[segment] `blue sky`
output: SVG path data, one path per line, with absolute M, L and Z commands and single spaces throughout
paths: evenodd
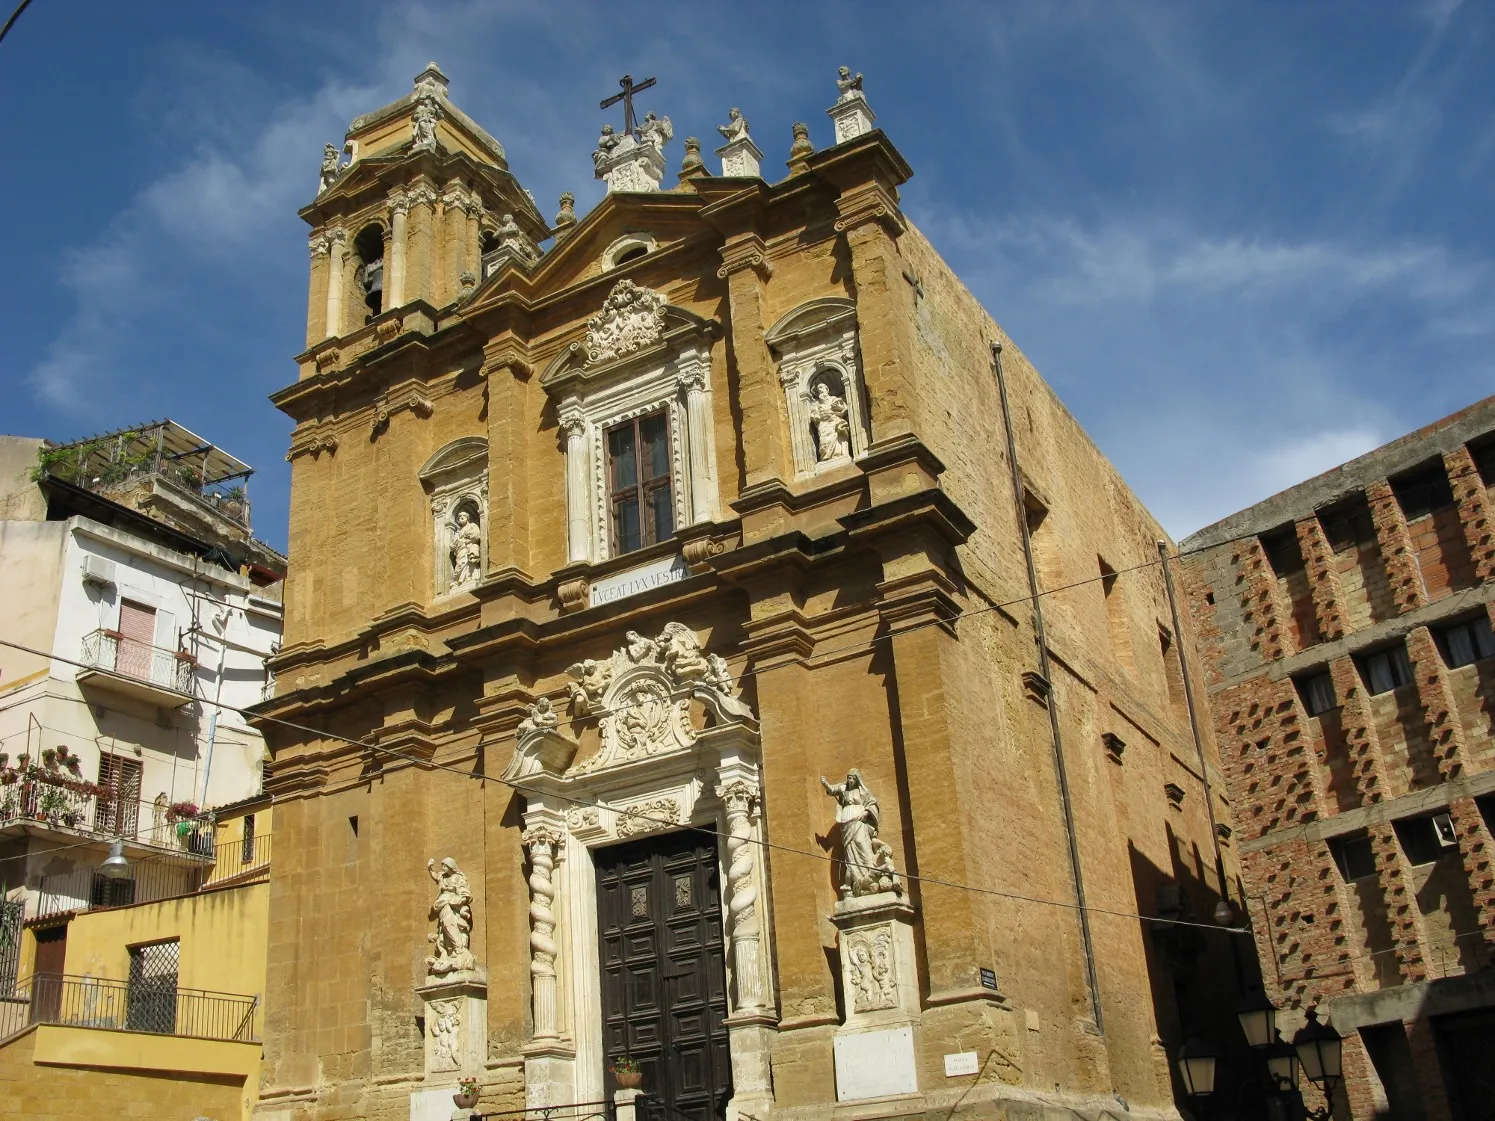
M 1487 2 L 1066 2 L 994 4 L 580 4 L 557 2 L 146 4 L 35 0 L 0 49 L 0 196 L 5 202 L 0 430 L 65 439 L 168 414 L 260 469 L 250 488 L 257 532 L 276 545 L 285 543 L 288 423 L 265 399 L 292 379 L 304 336 L 308 231 L 294 211 L 313 196 L 323 141 L 340 140 L 351 118 L 402 95 L 428 58 L 441 62 L 454 100 L 504 143 L 512 169 L 550 216 L 563 189 L 585 210 L 600 196 L 589 158 L 603 116 L 596 107 L 624 72 L 660 79 L 640 104 L 673 118 L 672 169 L 686 134 L 710 138 L 730 106 L 741 106 L 773 172 L 787 156 L 792 121 L 808 120 L 817 146 L 827 145 L 835 66 L 860 69 L 879 123 L 915 168 L 904 208 L 1040 369 L 1168 530 L 1178 536 L 1495 391 L 1495 6 Z

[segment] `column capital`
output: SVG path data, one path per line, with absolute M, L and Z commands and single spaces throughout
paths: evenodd
M 437 193 L 429 184 L 423 182 L 412 185 L 406 192 L 409 207 L 421 205 L 433 206 L 437 200 Z
M 717 271 L 717 277 L 724 279 L 739 271 L 750 268 L 757 272 L 761 280 L 766 281 L 771 277 L 773 269 L 767 258 L 765 243 L 755 231 L 731 236 L 721 250 L 722 264 Z
M 330 251 L 330 238 L 324 234 L 320 233 L 311 236 L 308 241 L 310 255 L 314 258 L 328 255 Z
M 407 215 L 411 202 L 409 194 L 401 187 L 395 187 L 387 197 L 392 215 Z

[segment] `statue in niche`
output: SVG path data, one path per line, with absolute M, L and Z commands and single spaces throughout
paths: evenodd
M 662 152 L 665 143 L 673 137 L 673 128 L 669 117 L 659 118 L 652 112 L 647 112 L 643 121 L 638 127 L 638 132 L 640 140 L 643 144 L 651 146 L 657 151 Z
M 729 121 L 726 125 L 718 126 L 718 130 L 724 137 L 727 143 L 747 138 L 749 125 L 747 119 L 743 117 L 739 108 L 734 107 L 729 110 Z
M 435 947 L 435 955 L 426 958 L 429 973 L 434 976 L 475 969 L 475 961 L 468 944 L 473 923 L 471 907 L 472 893 L 466 877 L 462 874 L 453 858 L 447 857 L 441 863 L 439 873 L 434 860 L 428 861 L 428 873 L 439 889 L 429 915 L 437 923 L 437 930 L 428 937 Z
M 329 188 L 336 179 L 339 172 L 339 150 L 332 144 L 327 142 L 324 146 L 324 153 L 321 168 L 319 193 Z
M 549 698 L 543 695 L 528 711 L 528 715 L 517 725 L 517 733 L 521 735 L 534 731 L 546 729 L 555 729 L 558 725 L 558 717 Z
M 897 889 L 892 873 L 891 848 L 879 840 L 880 816 L 877 800 L 866 786 L 858 769 L 852 768 L 843 783 L 832 784 L 822 776 L 821 781 L 826 793 L 838 801 L 837 819 L 843 851 L 841 895 L 842 899 Z
M 451 587 L 456 588 L 469 586 L 476 583 L 481 573 L 481 556 L 482 538 L 475 512 L 465 504 L 456 511 L 449 554 L 451 566 Z
M 809 415 L 816 444 L 817 460 L 822 463 L 849 457 L 851 453 L 850 438 L 849 409 L 844 398 L 833 393 L 827 381 L 823 380 L 816 383 L 810 398 Z

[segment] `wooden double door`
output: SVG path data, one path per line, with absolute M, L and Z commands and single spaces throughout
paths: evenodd
M 633 1058 L 643 1072 L 642 1092 L 663 1106 L 665 1121 L 722 1119 L 731 1091 L 730 1059 L 725 1019 L 727 1010 L 722 908 L 715 838 L 686 830 L 599 850 L 595 855 L 598 890 L 603 1036 L 606 1067 L 623 1057 Z M 604 1078 L 609 1099 L 615 1086 L 610 1072 Z

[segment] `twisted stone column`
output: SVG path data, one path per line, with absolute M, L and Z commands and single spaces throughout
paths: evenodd
M 726 808 L 728 835 L 726 843 L 728 863 L 728 914 L 735 980 L 736 1010 L 762 1008 L 764 1001 L 760 960 L 761 925 L 757 907 L 756 848 L 752 838 L 752 818 L 758 799 L 758 789 L 744 781 L 735 780 L 718 788 L 717 793 Z
M 554 938 L 556 919 L 552 907 L 555 895 L 552 877 L 556 857 L 564 842 L 562 834 L 550 825 L 539 824 L 524 831 L 523 841 L 529 853 L 531 865 L 529 880 L 531 933 L 530 938 L 533 1003 L 533 1035 L 536 1040 L 558 1038 L 556 976 L 555 963 L 557 948 Z

